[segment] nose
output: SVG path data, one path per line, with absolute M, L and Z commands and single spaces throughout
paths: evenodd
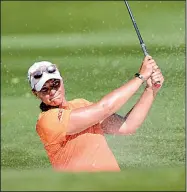
M 52 89 L 50 92 L 50 96 L 51 96 L 55 95 L 56 91 L 57 90 Z

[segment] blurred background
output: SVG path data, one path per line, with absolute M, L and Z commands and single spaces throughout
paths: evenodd
M 104 1 L 100 2 L 72 1 L 15 1 L 2 1 L 1 6 L 1 119 L 1 150 L 2 184 L 3 190 L 142 190 L 184 190 L 185 184 L 185 50 L 185 1 L 133 1 L 129 2 L 142 36 L 150 54 L 157 62 L 163 72 L 165 79 L 164 85 L 157 97 L 148 117 L 145 122 L 135 135 L 129 136 L 107 136 L 108 142 L 120 165 L 122 172 L 118 174 L 107 174 L 103 173 L 95 174 L 56 174 L 51 172 L 49 162 L 35 129 L 35 125 L 39 112 L 39 102 L 32 94 L 27 79 L 27 70 L 35 61 L 48 60 L 58 65 L 64 78 L 67 99 L 82 98 L 92 101 L 98 101 L 103 96 L 132 78 L 139 68 L 143 59 L 143 54 L 140 47 L 138 39 L 123 1 Z M 143 91 L 143 87 L 118 113 L 124 115 L 135 103 Z M 98 184 L 93 186 L 93 182 Z

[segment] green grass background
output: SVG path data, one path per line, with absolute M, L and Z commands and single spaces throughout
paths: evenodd
M 123 1 L 97 2 L 58 2 L 54 1 L 40 2 L 1 2 L 1 102 L 1 144 L 2 190 L 185 190 L 185 184 L 185 48 L 185 1 L 154 1 L 134 1 L 129 2 L 144 40 L 150 53 L 154 58 L 162 70 L 165 78 L 164 86 L 158 95 L 146 120 L 136 134 L 131 136 L 107 136 L 107 140 L 119 163 L 122 170 L 122 173 L 97 173 L 93 174 L 85 173 L 76 174 L 66 173 L 55 173 L 50 169 L 50 165 L 42 145 L 35 131 L 35 125 L 39 112 L 39 101 L 32 96 L 26 77 L 28 68 L 33 62 L 41 60 L 50 60 L 58 65 L 64 78 L 67 99 L 82 98 L 92 101 L 96 101 L 109 92 L 131 79 L 138 70 L 143 57 L 136 34 Z M 143 86 L 139 92 L 117 113 L 124 115 L 134 104 L 143 91 Z

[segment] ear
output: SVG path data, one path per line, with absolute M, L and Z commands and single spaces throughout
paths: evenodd
M 33 88 L 32 93 L 38 98 L 37 92 L 36 92 Z

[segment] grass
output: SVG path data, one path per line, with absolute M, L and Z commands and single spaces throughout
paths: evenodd
M 99 173 L 95 174 L 83 173 L 78 174 L 58 173 L 51 171 L 49 162 L 40 140 L 35 131 L 35 125 L 39 112 L 39 101 L 32 96 L 26 79 L 28 67 L 35 61 L 42 60 L 50 60 L 58 65 L 64 78 L 66 90 L 66 96 L 68 100 L 76 98 L 84 98 L 92 101 L 96 101 L 109 92 L 131 79 L 140 66 L 143 56 L 135 33 L 125 7 L 121 6 L 121 2 L 80 2 L 75 3 L 71 2 L 71 6 L 66 2 L 55 2 L 53 5 L 49 2 L 2 2 L 2 44 L 1 87 L 2 91 L 1 120 L 1 142 L 2 190 L 9 190 L 174 190 L 179 191 L 184 190 L 185 184 L 185 52 L 184 39 L 185 35 L 184 2 L 142 2 L 130 2 L 143 36 L 151 54 L 162 70 L 165 77 L 165 83 L 158 95 L 146 120 L 136 134 L 131 136 L 107 136 L 106 138 L 122 169 L 122 173 Z M 117 112 L 123 116 L 134 104 L 143 90 L 143 86 L 132 99 Z M 11 9 L 14 16 L 7 16 Z M 31 8 L 35 8 L 35 14 L 31 13 Z M 64 11 L 60 8 L 62 3 L 64 7 Z
M 185 179 L 184 180 L 185 173 L 183 168 L 179 167 L 178 169 L 170 168 L 151 169 L 147 170 L 143 169 L 131 169 L 124 172 L 118 173 L 96 173 L 92 174 L 88 173 L 82 173 L 76 174 L 68 173 L 64 174 L 58 173 L 52 173 L 49 169 L 26 171 L 22 171 L 18 172 L 16 171 L 8 170 L 2 174 L 3 178 L 2 187 L 4 189 L 26 191 L 26 190 L 35 191 L 60 191 L 64 190 L 71 191 L 80 191 L 91 191 L 89 190 L 98 191 L 102 190 L 109 191 L 136 191 L 134 190 L 143 191 L 184 191 Z M 7 189 L 10 179 L 11 180 L 11 184 Z M 19 189 L 17 183 L 19 183 Z M 20 179 L 22 182 L 20 183 Z M 175 172 L 175 174 L 172 173 Z

